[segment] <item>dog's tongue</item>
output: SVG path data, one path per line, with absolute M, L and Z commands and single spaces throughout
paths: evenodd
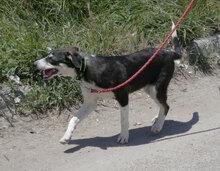
M 48 78 L 52 76 L 53 74 L 57 73 L 57 70 L 55 69 L 46 69 L 48 70 L 43 70 L 43 74 L 44 78 Z

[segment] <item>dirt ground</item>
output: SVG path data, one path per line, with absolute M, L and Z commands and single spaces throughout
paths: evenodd
M 157 114 L 159 109 L 149 97 L 142 90 L 130 95 L 130 139 L 128 144 L 124 145 L 120 145 L 116 143 L 117 137 L 120 131 L 120 117 L 118 105 L 113 101 L 102 101 L 95 112 L 91 113 L 88 117 L 79 124 L 73 135 L 71 142 L 66 145 L 61 145 L 58 140 L 62 137 L 70 118 L 74 113 L 76 109 L 72 109 L 72 111 L 64 111 L 60 116 L 55 114 L 47 118 L 27 121 L 29 118 L 18 118 L 14 124 L 15 128 L 4 126 L 0 126 L 0 171 L 82 171 L 86 170 L 103 171 L 116 171 L 175 170 L 216 170 L 220 170 L 220 73 L 218 69 L 213 75 L 206 76 L 197 74 L 193 76 L 189 74 L 179 74 L 174 77 L 169 88 L 168 97 L 168 102 L 170 106 L 170 110 L 166 119 L 164 127 L 161 133 L 157 135 L 152 135 L 150 131 L 151 125 L 151 119 Z

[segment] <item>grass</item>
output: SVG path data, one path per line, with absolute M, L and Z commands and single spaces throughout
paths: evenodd
M 66 107 L 80 97 L 79 89 L 73 80 L 60 78 L 54 79 L 43 83 L 41 73 L 34 68 L 33 61 L 48 54 L 48 47 L 52 49 L 67 46 L 77 46 L 89 54 L 112 55 L 118 55 L 132 52 L 150 46 L 158 46 L 169 32 L 171 28 L 171 18 L 175 23 L 182 14 L 190 0 L 157 0 L 153 1 L 149 0 L 123 0 L 119 1 L 113 0 L 95 0 L 91 1 L 81 0 L 65 0 L 61 1 L 57 0 L 0 0 L 0 35 L 1 39 L 0 44 L 0 82 L 7 82 L 10 75 L 18 75 L 23 83 L 33 87 L 24 100 L 21 107 L 36 111 L 57 107 Z M 179 38 L 182 46 L 186 46 L 190 40 L 197 38 L 211 32 L 219 29 L 219 16 L 220 2 L 217 0 L 197 0 L 187 16 L 183 21 L 178 29 Z M 170 48 L 170 43 L 164 48 Z

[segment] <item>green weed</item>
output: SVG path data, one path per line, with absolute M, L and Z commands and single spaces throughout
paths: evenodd
M 0 82 L 5 82 L 10 75 L 18 75 L 24 84 L 30 84 L 33 88 L 25 98 L 25 107 L 33 110 L 68 106 L 75 98 L 79 98 L 79 91 L 72 79 L 65 79 L 57 78 L 43 83 L 41 73 L 34 68 L 33 63 L 36 59 L 45 56 L 48 52 L 48 47 L 53 48 L 68 46 L 77 46 L 81 49 L 89 54 L 112 55 L 118 55 L 133 52 L 149 46 L 158 46 L 169 32 L 171 28 L 171 18 L 175 23 L 182 14 L 189 2 L 185 0 L 139 0 L 135 1 L 131 0 L 92 0 L 94 1 L 78 0 L 0 0 L 0 7 Z M 220 2 L 217 0 L 197 0 L 189 13 L 181 24 L 178 30 L 181 44 L 184 46 L 191 40 L 205 34 L 219 29 L 219 16 Z M 170 48 L 170 43 L 165 48 Z

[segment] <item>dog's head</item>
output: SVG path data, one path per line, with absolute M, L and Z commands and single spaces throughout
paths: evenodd
M 54 50 L 49 53 L 48 56 L 45 57 L 38 60 L 34 62 L 34 64 L 38 69 L 43 71 L 43 75 L 45 79 L 48 79 L 54 77 L 52 76 L 60 75 L 70 77 L 75 77 L 77 76 L 77 72 L 79 71 L 81 66 L 82 56 L 81 56 L 78 48 L 74 47 L 69 47 L 67 48 L 63 48 Z

